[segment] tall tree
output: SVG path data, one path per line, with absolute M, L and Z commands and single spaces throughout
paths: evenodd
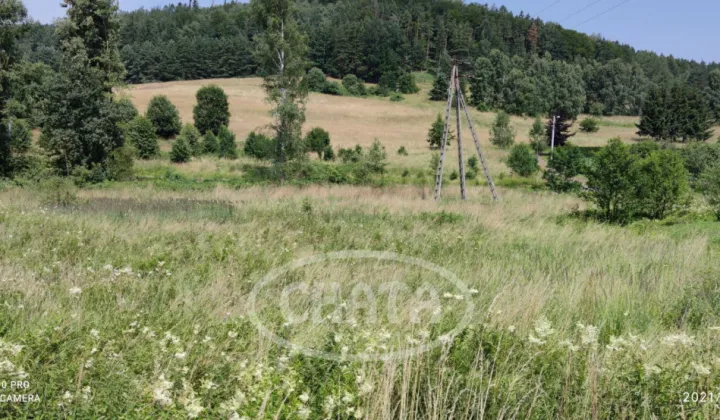
M 435 79 L 432 90 L 430 92 L 430 100 L 435 101 L 446 101 L 450 84 L 450 74 L 452 70 L 452 60 L 445 50 L 443 51 L 440 56 L 437 69 Z
M 282 163 L 301 156 L 303 152 L 301 133 L 302 125 L 305 121 L 305 105 L 309 91 L 304 81 L 306 66 L 305 58 L 307 51 L 306 40 L 301 34 L 293 17 L 293 0 L 253 0 L 251 4 L 256 21 L 262 31 L 255 39 L 256 46 L 255 57 L 264 80 L 264 86 L 268 100 L 273 106 L 274 121 L 272 126 L 276 134 L 276 163 Z
M 9 133 L 9 116 L 7 110 L 7 102 L 12 97 L 11 86 L 11 71 L 19 59 L 20 54 L 17 48 L 16 43 L 20 35 L 27 16 L 27 11 L 20 0 L 5 0 L 0 3 L 0 176 L 10 175 L 12 165 L 11 154 L 11 141 Z
M 112 97 L 112 89 L 122 79 L 124 71 L 122 63 L 119 59 L 118 46 L 119 32 L 118 7 L 116 0 L 64 0 L 63 5 L 68 9 L 66 18 L 59 24 L 58 32 L 61 42 L 62 60 L 61 71 L 49 79 L 44 88 L 40 121 L 42 128 L 41 144 L 50 154 L 54 162 L 64 175 L 68 175 L 79 165 L 98 172 L 96 179 L 106 172 L 108 159 L 113 151 L 123 145 L 122 131 L 117 124 L 122 118 Z

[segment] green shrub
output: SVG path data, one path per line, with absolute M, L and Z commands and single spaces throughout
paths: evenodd
M 220 128 L 218 136 L 218 155 L 220 158 L 233 159 L 237 159 L 237 146 L 236 141 L 235 134 L 230 131 L 227 127 L 224 126 Z
M 191 124 L 185 124 L 182 129 L 179 138 L 183 138 L 188 145 L 190 149 L 193 156 L 198 156 L 202 154 L 203 150 L 202 137 L 199 131 Z
M 260 133 L 257 133 L 253 131 L 248 136 L 245 142 L 243 150 L 245 155 L 251 157 L 262 160 L 271 159 L 274 155 L 274 147 L 272 139 Z
M 368 92 L 363 80 L 352 74 L 348 74 L 342 79 L 342 84 L 349 94 L 353 96 L 367 96 Z
M 405 94 L 414 94 L 419 92 L 420 90 L 416 83 L 414 75 L 410 73 L 402 73 L 398 79 L 397 84 L 397 88 L 400 93 Z
M 480 171 L 479 170 L 479 161 L 478 157 L 473 155 L 468 160 L 468 167 L 472 170 L 476 172 Z
M 328 81 L 324 86 L 322 92 L 322 93 L 330 95 L 339 96 L 343 96 L 343 90 L 341 86 L 338 82 L 334 81 Z
M 546 131 L 543 123 L 540 118 L 536 118 L 529 132 L 530 144 L 531 148 L 538 154 L 542 153 L 547 147 Z
M 582 132 L 589 133 L 595 133 L 599 131 L 600 129 L 599 122 L 597 119 L 593 118 L 586 118 L 580 122 L 580 129 Z
M 326 161 L 334 161 L 335 159 L 335 153 L 332 147 L 332 146 L 329 145 L 324 149 L 323 154 L 323 160 Z
M 315 67 L 315 68 L 310 69 L 305 78 L 307 86 L 310 91 L 317 92 L 323 92 L 327 81 L 326 77 L 324 73 L 321 69 Z
M 67 178 L 57 177 L 52 177 L 42 181 L 38 186 L 41 195 L 41 199 L 44 204 L 56 206 L 66 207 L 77 203 L 77 188 L 71 180 Z
M 656 141 L 643 141 L 635 143 L 630 146 L 630 152 L 635 155 L 641 158 L 645 158 L 650 156 L 654 152 L 660 150 L 660 146 Z
M 429 167 L 432 174 L 436 173 L 439 167 L 440 159 L 440 154 L 438 153 L 432 153 L 431 157 L 430 158 Z
M 155 131 L 158 136 L 165 138 L 170 138 L 177 135 L 181 129 L 181 124 L 179 114 L 177 109 L 165 95 L 159 95 L 152 98 L 148 106 L 146 115 L 150 120 L 155 128 Z
M 385 174 L 385 169 L 387 165 L 387 154 L 385 148 L 378 139 L 375 139 L 372 145 L 368 151 L 365 161 L 365 164 L 371 173 L 381 174 Z
M 115 102 L 115 111 L 118 115 L 118 119 L 120 123 L 127 123 L 131 121 L 138 116 L 139 116 L 139 112 L 133 103 L 129 98 L 121 98 Z
M 720 219 L 720 163 L 716 163 L 715 165 L 705 170 L 700 177 L 700 187 L 701 191 L 708 201 L 708 202 L 712 207 L 719 221 Z
M 125 125 L 125 134 L 126 142 L 134 146 L 137 151 L 138 157 L 142 159 L 150 159 L 158 155 L 159 149 L 155 127 L 150 119 L 146 117 L 138 116 Z
M 172 162 L 177 163 L 181 163 L 190 162 L 192 155 L 192 150 L 186 139 L 180 135 L 174 142 L 172 149 L 170 153 L 170 158 Z
M 698 180 L 706 170 L 711 167 L 720 162 L 720 143 L 713 144 L 709 144 L 702 142 L 693 142 L 681 150 L 681 154 L 685 160 L 685 164 L 693 179 Z
M 392 71 L 388 71 L 383 73 L 380 78 L 377 85 L 380 90 L 385 93 L 384 97 L 385 96 L 398 90 L 398 77 L 396 73 Z
M 319 158 L 322 158 L 322 154 L 325 150 L 330 144 L 330 136 L 328 132 L 320 127 L 313 128 L 306 136 L 305 139 L 306 146 L 308 151 L 317 153 Z
M 427 141 L 431 149 L 437 149 L 442 147 L 442 142 L 444 133 L 445 125 L 445 121 L 439 113 L 436 119 L 433 123 L 428 133 Z M 454 139 L 454 134 L 450 130 L 448 131 L 447 146 L 451 144 Z
M 14 120 L 12 125 L 10 147 L 13 154 L 26 152 L 32 147 L 32 133 L 26 121 L 21 119 Z
M 582 184 L 573 179 L 585 171 L 584 161 L 585 157 L 581 149 L 573 145 L 568 143 L 563 147 L 557 148 L 548 163 L 547 169 L 543 175 L 543 179 L 547 182 L 548 187 L 553 191 L 558 192 L 567 192 L 579 190 Z
M 630 152 L 629 147 L 618 138 L 610 140 L 607 146 L 600 150 L 595 156 L 592 167 L 587 173 L 589 191 L 587 195 L 591 201 L 597 205 L 605 219 L 614 222 L 625 222 L 631 218 L 636 206 L 635 190 L 638 173 L 636 163 L 637 158 Z
M 503 149 L 508 149 L 515 143 L 515 132 L 510 123 L 510 116 L 502 110 L 496 116 L 490 131 L 491 141 L 494 145 Z
M 108 179 L 114 181 L 130 181 L 133 177 L 134 156 L 136 152 L 134 148 L 130 145 L 126 144 L 126 145 L 113 151 L 108 162 L 107 175 Z
M 404 98 L 402 94 L 395 92 L 390 95 L 390 101 L 393 102 L 400 102 L 404 100 Z
M 398 155 L 403 156 L 408 156 L 408 152 L 404 145 L 402 146 L 398 149 L 397 153 Z
M 597 117 L 601 117 L 603 116 L 605 112 L 605 108 L 606 108 L 604 104 L 597 102 L 595 102 L 591 104 L 589 108 L 589 112 L 592 116 Z
M 228 98 L 223 89 L 215 85 L 209 85 L 201 88 L 196 94 L 197 103 L 193 111 L 194 119 L 196 128 L 203 134 L 209 131 L 215 134 L 219 134 L 221 127 L 229 125 L 231 113 L 230 115 Z
M 208 131 L 203 137 L 202 149 L 204 154 L 216 154 L 218 150 L 218 140 L 215 134 L 210 131 Z
M 524 177 L 528 177 L 538 172 L 539 169 L 536 155 L 535 154 L 529 145 L 520 143 L 512 147 L 510 154 L 507 160 L 507 165 L 517 174 Z
M 453 170 L 451 173 L 449 178 L 453 181 L 458 179 L 459 178 L 459 174 L 458 174 L 457 170 Z
M 639 160 L 637 166 L 637 179 L 635 183 L 637 206 L 636 210 L 639 214 L 656 219 L 661 219 L 667 216 L 675 206 L 679 204 L 689 191 L 688 179 L 689 175 L 685 167 L 682 157 L 677 153 L 671 150 L 658 150 Z
M 346 148 L 348 149 L 341 148 L 338 153 L 339 157 L 343 163 L 358 163 L 363 159 L 364 155 L 364 151 L 360 145 L 356 145 L 355 149 L 351 148 Z

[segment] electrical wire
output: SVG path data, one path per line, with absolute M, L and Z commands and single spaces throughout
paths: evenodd
M 577 15 L 581 13 L 604 0 L 597 0 L 590 4 L 575 12 L 561 20 L 559 23 L 564 22 Z
M 535 14 L 535 15 L 539 15 L 554 6 L 561 2 L 563 0 L 558 0 L 536 13 Z
M 575 26 L 573 29 L 577 28 L 595 19 L 612 11 L 629 2 L 633 0 L 626 0 L 622 2 L 598 14 Z

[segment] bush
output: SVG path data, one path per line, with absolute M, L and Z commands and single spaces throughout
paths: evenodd
M 717 163 L 703 172 L 700 179 L 700 189 L 712 207 L 719 221 L 720 219 L 720 163 Z
M 363 81 L 356 76 L 352 74 L 348 74 L 342 79 L 342 84 L 349 94 L 353 96 L 367 96 L 368 92 Z
M 69 178 L 52 177 L 51 178 L 44 180 L 38 185 L 41 195 L 43 203 L 50 205 L 66 207 L 75 204 L 77 201 L 77 188 Z
M 235 134 L 230 131 L 227 127 L 224 126 L 220 128 L 218 136 L 218 155 L 220 158 L 233 159 L 237 159 L 237 148 Z
M 323 160 L 326 161 L 334 161 L 335 159 L 335 153 L 333 149 L 330 145 L 328 145 L 323 152 Z
M 338 152 L 339 157 L 343 163 L 358 163 L 363 159 L 364 155 L 364 151 L 360 145 L 356 145 L 356 148 L 346 148 L 348 149 L 341 148 Z
M 404 145 L 402 146 L 398 149 L 397 153 L 398 155 L 403 156 L 408 156 L 408 152 Z
M 248 136 L 245 142 L 243 150 L 245 155 L 251 157 L 262 160 L 270 159 L 274 156 L 273 143 L 271 139 L 264 135 L 253 131 Z
M 656 142 L 652 141 L 643 141 L 630 145 L 630 153 L 631 153 L 641 158 L 645 158 L 650 156 L 654 152 L 660 150 L 660 146 Z
M 330 95 L 339 96 L 343 96 L 343 91 L 341 86 L 338 82 L 334 81 L 329 81 L 327 82 L 326 82 L 323 88 L 322 93 Z
M 202 138 L 201 134 L 193 125 L 189 124 L 185 124 L 180 134 L 179 138 L 183 138 L 189 147 L 193 156 L 197 156 L 201 155 L 203 151 Z
M 507 165 L 517 174 L 524 177 L 528 177 L 538 172 L 539 169 L 536 155 L 534 154 L 532 149 L 526 144 L 518 144 L 513 147 L 507 160 Z
M 322 154 L 325 150 L 330 144 L 330 136 L 328 132 L 321 128 L 316 127 L 309 132 L 305 138 L 305 141 L 308 151 L 317 153 L 319 158 L 322 158 Z
M 398 78 L 395 72 L 390 71 L 382 74 L 378 82 L 378 87 L 381 91 L 386 94 L 381 96 L 385 96 L 398 90 Z
M 538 154 L 542 153 L 547 147 L 547 141 L 546 137 L 545 128 L 540 118 L 536 118 L 530 131 L 529 130 L 530 145 L 533 150 Z
M 697 142 L 689 145 L 681 150 L 681 154 L 685 161 L 685 165 L 694 180 L 699 179 L 706 170 L 711 167 L 720 162 L 720 143 L 713 144 L 709 144 L 702 142 Z
M 510 116 L 503 111 L 499 111 L 490 130 L 491 140 L 492 144 L 503 149 L 511 148 L 515 141 L 515 132 L 510 123 Z
M 372 145 L 368 151 L 365 161 L 365 165 L 371 173 L 383 174 L 387 165 L 387 154 L 385 148 L 378 139 L 375 139 Z
M 449 178 L 449 179 L 453 181 L 458 179 L 459 178 L 459 174 L 458 174 L 457 170 L 453 170 L 450 175 Z
M 140 115 L 137 109 L 130 99 L 126 98 L 121 98 L 115 102 L 115 111 L 118 115 L 118 119 L 120 123 L 127 123 L 131 121 L 136 117 Z
M 210 131 L 217 135 L 223 126 L 228 127 L 230 120 L 230 115 L 228 98 L 223 89 L 215 85 L 211 85 L 200 88 L 196 95 L 197 104 L 194 108 L 193 114 L 196 128 L 203 134 Z
M 305 78 L 307 86 L 310 91 L 317 92 L 323 92 L 326 84 L 327 80 L 324 73 L 321 69 L 315 67 L 315 68 L 310 69 Z
M 126 144 L 126 145 L 113 151 L 108 162 L 107 174 L 108 180 L 119 181 L 127 181 L 132 180 L 133 176 L 134 156 L 136 152 L 132 146 Z
M 440 114 L 438 114 L 436 119 L 432 125 L 428 133 L 427 141 L 431 149 L 436 149 L 441 148 L 444 132 L 445 126 L 445 122 Z M 449 146 L 454 138 L 453 132 L 449 130 L 448 133 L 447 146 Z
M 468 167 L 473 171 L 478 172 L 479 170 L 479 161 L 478 157 L 473 155 L 468 160 Z
M 400 102 L 404 100 L 404 98 L 402 94 L 395 92 L 390 95 L 390 101 L 393 102 Z
M 25 153 L 32 147 L 32 133 L 26 121 L 21 119 L 17 119 L 13 121 L 11 133 L 10 147 L 13 154 L 18 153 Z
M 582 132 L 589 133 L 595 133 L 599 131 L 600 129 L 599 122 L 597 119 L 593 118 L 586 118 L 580 122 L 580 129 Z
M 564 147 L 556 149 L 553 156 L 548 163 L 547 169 L 543 176 L 548 186 L 552 191 L 559 192 L 568 192 L 580 189 L 581 184 L 573 179 L 585 171 L 584 158 L 582 150 L 574 145 L 567 143 Z
M 606 108 L 604 104 L 597 102 L 595 102 L 590 105 L 589 109 L 589 113 L 593 116 L 595 117 L 599 117 L 603 116 L 605 112 L 605 108 Z
M 216 154 L 218 150 L 218 141 L 216 136 L 210 131 L 203 136 L 202 150 L 204 154 Z
M 439 167 L 440 159 L 440 154 L 438 153 L 432 153 L 429 164 L 429 167 L 431 171 L 434 175 L 437 171 Z
M 156 133 L 156 129 L 151 120 L 146 117 L 138 116 L 125 126 L 125 140 L 135 147 L 139 158 L 144 159 L 150 159 L 158 155 L 159 149 Z
M 174 143 L 170 154 L 170 158 L 172 162 L 177 163 L 184 163 L 190 161 L 192 156 L 192 151 L 187 141 L 184 137 L 178 137 Z
M 180 131 L 181 125 L 179 114 L 177 109 L 165 95 L 159 95 L 152 98 L 147 109 L 146 115 L 150 120 L 155 128 L 155 133 L 159 136 L 165 138 L 170 138 L 177 135 Z
M 637 179 L 634 183 L 636 191 L 634 195 L 637 200 L 636 210 L 638 214 L 657 219 L 663 219 L 685 197 L 689 189 L 688 181 L 689 175 L 684 165 L 682 157 L 677 153 L 671 150 L 659 150 L 651 153 L 648 157 L 640 159 L 637 164 Z
M 413 74 L 409 73 L 403 73 L 398 79 L 397 84 L 397 88 L 400 93 L 405 94 L 413 94 L 417 93 L 421 90 L 417 85 Z

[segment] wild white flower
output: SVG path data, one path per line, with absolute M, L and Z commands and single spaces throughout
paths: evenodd
M 204 343 L 204 344 L 209 342 L 212 341 L 212 337 L 209 336 L 205 336 L 203 340 L 202 339 L 202 343 Z
M 693 337 L 691 337 L 684 333 L 674 335 L 670 335 L 663 338 L 663 344 L 673 347 L 677 345 L 686 346 L 684 347 L 689 347 L 693 345 L 695 341 Z
M 215 389 L 217 388 L 217 384 L 215 384 L 212 380 L 208 379 L 204 379 L 202 382 L 201 386 L 203 389 L 210 390 Z
M 596 326 L 590 325 L 585 326 L 581 323 L 576 324 L 580 330 L 581 337 L 581 342 L 583 345 L 596 346 L 598 341 L 599 332 Z
M 69 292 L 71 296 L 78 296 L 82 293 L 82 289 L 79 287 L 74 287 L 69 289 Z
M 15 365 L 7 359 L 6 359 L 0 362 L 0 373 L 11 374 L 15 372 Z
M 237 338 L 238 334 L 238 333 L 233 331 L 229 331 L 228 333 L 228 337 L 231 339 Z
M 173 402 L 170 395 L 170 390 L 173 386 L 172 382 L 166 380 L 163 373 L 154 384 L 153 395 L 153 401 L 158 404 L 162 406 L 170 406 Z
M 438 336 L 438 341 L 443 344 L 445 345 L 450 343 L 453 341 L 453 337 L 449 334 L 446 334 L 439 337 Z
M 107 264 L 102 268 L 107 271 L 111 271 L 115 268 L 112 265 L 108 264 Z
M 373 391 L 374 387 L 372 384 L 366 381 L 360 386 L 359 391 L 360 395 L 366 395 Z
M 86 386 L 82 388 L 81 395 L 84 401 L 89 401 L 92 395 L 92 391 L 90 386 Z
M 476 289 L 470 289 L 469 292 L 469 294 L 474 295 L 478 294 L 480 292 Z
M 186 358 L 187 354 L 186 352 L 176 352 L 174 356 L 176 359 L 183 360 Z
M 455 297 L 454 296 L 452 293 L 447 292 L 443 294 L 443 297 L 447 299 L 451 299 Z
M 514 333 L 516 331 L 516 327 L 513 325 L 512 325 L 508 327 L 508 331 L 511 333 Z
M 99 339 L 99 331 L 95 329 L 92 329 L 89 334 L 94 338 L 97 339 Z
M 552 327 L 548 319 L 544 315 L 535 322 L 535 330 L 539 338 L 544 338 L 551 335 L 555 333 L 555 331 Z
M 343 339 L 343 338 L 342 334 L 338 334 L 336 333 L 333 338 L 335 343 L 340 343 Z
M 95 347 L 94 346 L 91 350 L 91 354 L 93 354 L 97 353 L 98 349 Z
M 454 299 L 457 300 L 463 300 L 464 298 L 464 296 L 459 294 L 458 295 L 454 295 Z
M 360 419 L 364 417 L 364 413 L 362 408 L 358 407 L 357 407 L 354 412 L 353 415 L 355 418 Z
M 326 414 L 331 414 L 335 411 L 336 404 L 335 400 L 333 396 L 327 396 L 323 404 L 323 409 Z
M 433 312 L 433 316 L 439 316 L 442 312 L 442 306 L 439 306 L 435 308 Z
M 304 402 L 302 403 L 306 403 L 308 402 L 310 398 L 306 391 L 298 397 L 300 401 Z
M 342 401 L 347 404 L 352 403 L 354 400 L 355 399 L 353 395 L 350 393 L 346 391 L 343 397 L 342 396 Z
M 130 327 L 134 328 L 138 326 L 138 321 L 132 321 L 134 322 L 130 323 Z
M 71 391 L 66 391 L 63 395 L 62 399 L 66 402 L 72 402 L 73 398 L 73 395 L 69 392 Z
M 546 342 L 536 337 L 532 334 L 529 334 L 528 339 L 530 343 L 538 345 L 544 345 L 545 343 Z
M 619 337 L 613 336 L 610 337 L 610 342 L 606 347 L 608 350 L 613 351 L 619 351 L 621 350 L 629 344 L 625 339 Z
M 301 419 L 307 419 L 309 418 L 311 414 L 311 410 L 306 406 L 302 406 L 298 409 L 297 413 L 297 417 Z
M 712 326 L 714 327 L 709 327 L 709 330 L 714 331 L 720 331 L 720 326 Z
M 711 372 L 710 368 L 705 366 L 705 365 L 693 362 L 692 361 L 691 365 L 698 375 L 705 376 L 707 376 L 711 374 Z
M 94 365 L 94 360 L 92 357 L 88 359 L 87 360 L 84 365 L 85 368 L 87 369 L 91 369 Z
M 663 371 L 656 365 L 645 364 L 644 367 L 645 371 L 647 375 L 651 375 L 655 374 L 655 375 L 659 374 Z
M 567 347 L 571 352 L 575 352 L 579 350 L 580 347 L 576 345 L 574 345 L 571 341 L 567 340 L 562 340 L 559 344 L 562 346 Z
M 229 400 L 220 404 L 220 409 L 225 412 L 234 412 L 241 408 L 245 404 L 247 400 L 247 396 L 240 390 L 236 390 L 234 396 Z
M 180 402 L 184 407 L 189 418 L 197 418 L 204 409 L 200 402 L 196 397 L 195 393 L 191 386 L 184 380 L 183 383 L 184 395 L 180 398 Z

